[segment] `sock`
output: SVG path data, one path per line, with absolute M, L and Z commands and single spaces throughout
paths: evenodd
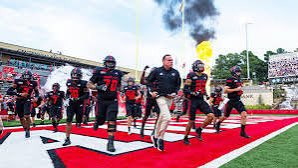
M 246 125 L 241 124 L 241 132 L 245 132 L 245 129 Z
M 113 143 L 114 139 L 114 136 L 110 135 L 108 137 L 108 141 L 112 141 Z
M 218 128 L 220 128 L 221 122 L 222 121 L 218 121 L 217 126 L 218 124 Z

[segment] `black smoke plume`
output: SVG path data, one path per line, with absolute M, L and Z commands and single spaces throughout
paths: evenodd
M 185 0 L 184 8 L 185 14 L 185 21 L 184 21 L 186 29 L 189 31 L 189 34 L 198 44 L 205 40 L 209 40 L 215 38 L 215 30 L 210 26 L 206 25 L 205 21 L 209 19 L 213 20 L 220 14 L 215 7 L 213 0 Z M 161 6 L 164 11 L 163 18 L 166 28 L 172 31 L 176 31 L 181 29 L 182 23 L 182 16 L 179 10 L 182 0 L 153 0 L 160 6 Z

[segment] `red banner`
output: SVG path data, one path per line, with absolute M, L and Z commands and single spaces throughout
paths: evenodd
M 5 73 L 9 73 L 14 74 L 15 72 L 14 71 L 14 67 L 6 66 L 3 67 L 3 72 Z

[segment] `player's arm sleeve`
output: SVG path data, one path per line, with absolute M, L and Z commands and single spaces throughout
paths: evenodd
M 176 89 L 176 93 L 178 93 L 180 89 L 181 83 L 181 78 L 179 72 L 177 71 L 178 76 L 177 77 Z
M 117 90 L 121 92 L 122 89 L 121 85 L 122 87 L 122 80 L 124 75 L 122 71 L 120 71 L 119 74 L 120 74 L 119 79 L 119 81 L 117 85 Z
M 61 94 L 62 99 L 65 99 L 65 92 L 63 91 L 61 92 L 62 96 Z
M 147 85 L 149 88 L 149 90 L 153 90 L 153 82 L 155 82 L 157 74 L 157 69 L 156 69 L 152 71 L 147 78 Z
M 99 75 L 98 75 L 100 70 L 98 66 L 93 72 L 93 74 L 89 80 L 91 82 L 94 84 L 96 84 L 99 80 Z
M 70 92 L 68 88 L 66 91 L 66 99 L 70 98 Z
M 85 82 L 83 83 L 84 91 L 83 95 L 78 98 L 80 100 L 84 100 L 89 98 L 89 90 L 86 85 L 87 85 L 87 82 Z
M 184 83 L 183 92 L 186 94 L 191 94 L 190 86 L 191 84 L 191 74 L 188 74 L 186 79 Z
M 36 82 L 34 85 L 34 89 L 35 97 L 38 98 L 40 96 L 38 86 Z
M 15 82 L 12 87 L 10 87 L 7 91 L 7 95 L 18 96 L 20 96 L 18 92 L 17 94 L 16 88 L 17 86 L 16 82 Z
M 147 83 L 147 79 L 146 81 L 145 75 L 146 71 L 144 70 L 142 73 L 140 83 L 144 85 L 148 84 Z

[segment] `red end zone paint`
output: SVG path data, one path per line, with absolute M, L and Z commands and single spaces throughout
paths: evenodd
M 219 134 L 209 133 L 203 133 L 203 137 L 204 141 L 201 142 L 195 138 L 190 139 L 191 145 L 188 146 L 184 145 L 182 141 L 172 142 L 165 142 L 166 151 L 162 153 L 153 148 L 148 148 L 132 152 L 111 156 L 92 150 L 75 146 L 56 149 L 52 150 L 56 153 L 56 155 L 66 167 L 74 168 L 89 167 L 197 167 L 205 164 L 219 157 L 243 146 L 249 143 L 267 135 L 286 126 L 298 121 L 297 117 L 293 118 L 275 117 L 266 117 L 263 119 L 273 119 L 274 121 L 261 122 L 257 124 L 247 125 L 247 133 L 253 137 L 250 139 L 244 139 L 239 136 L 240 128 L 230 129 L 223 129 L 226 130 Z M 102 138 L 106 138 L 107 134 L 105 129 L 100 129 L 97 131 L 93 131 L 92 128 L 82 128 L 80 129 L 73 127 L 73 133 L 83 135 Z M 116 132 L 116 140 L 119 140 L 127 142 L 142 140 L 136 133 L 129 136 L 124 132 Z M 259 116 L 253 116 L 248 120 L 252 121 L 259 118 Z M 146 136 L 144 141 L 149 143 L 149 136 Z M 59 130 L 64 131 L 65 127 L 60 125 Z M 239 117 L 231 117 L 231 119 L 237 119 L 238 122 Z M 182 119 L 181 122 L 186 122 L 188 119 Z M 171 125 L 179 125 L 175 122 L 172 122 Z M 53 129 L 50 127 L 42 127 L 46 129 Z M 12 131 L 6 129 L 6 133 Z M 176 131 L 178 133 L 185 133 L 181 131 Z M 0 140 L 5 135 L 6 134 L 0 136 Z M 32 129 L 34 130 L 42 128 L 37 128 Z M 16 131 L 20 131 L 23 129 L 19 129 Z M 184 124 L 179 126 L 185 126 Z M 176 132 L 174 131 L 168 131 L 171 132 Z
M 166 141 L 166 151 L 162 153 L 153 148 L 146 149 L 116 156 L 109 156 L 77 147 L 73 147 L 60 149 L 57 149 L 56 152 L 67 168 L 68 167 L 74 168 L 85 167 L 182 167 L 197 167 L 204 164 L 229 152 L 245 145 L 270 133 L 290 124 L 298 121 L 298 118 L 290 119 L 268 122 L 266 122 L 247 126 L 247 132 L 253 137 L 250 139 L 244 139 L 239 136 L 240 128 L 225 131 L 220 134 L 203 134 L 204 141 L 200 142 L 195 138 L 190 139 L 192 145 L 188 146 L 184 145 L 182 141 L 181 141 L 171 143 Z M 118 138 L 125 139 L 128 135 L 117 135 Z M 120 136 L 126 136 L 124 137 L 118 137 Z

